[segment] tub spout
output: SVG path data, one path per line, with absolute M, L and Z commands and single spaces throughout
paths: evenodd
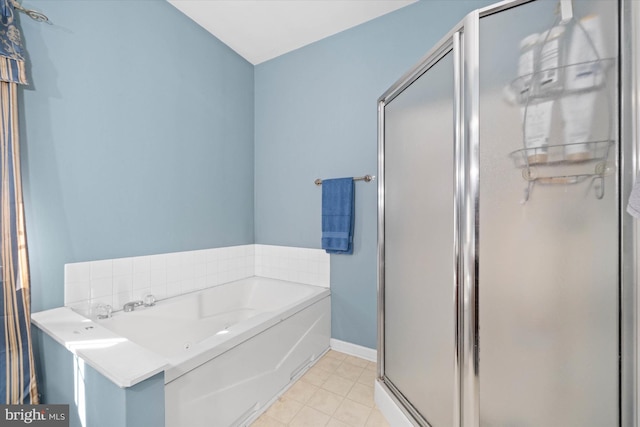
M 124 304 L 123 308 L 124 312 L 130 312 L 134 311 L 135 307 L 138 307 L 143 305 L 144 304 L 142 300 L 138 300 L 136 301 L 132 301 Z

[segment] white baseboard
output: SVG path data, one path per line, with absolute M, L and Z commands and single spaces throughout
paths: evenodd
M 375 402 L 378 408 L 388 422 L 390 426 L 397 427 L 413 427 L 414 425 L 397 405 L 391 396 L 388 395 L 386 391 L 378 381 L 376 380 L 374 390 Z
M 377 351 L 373 349 L 339 340 L 331 338 L 330 341 L 330 345 L 331 349 L 344 353 L 365 359 L 372 362 L 377 362 Z

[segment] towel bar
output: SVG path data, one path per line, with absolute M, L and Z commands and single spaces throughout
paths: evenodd
M 375 176 L 369 175 L 364 175 L 366 176 L 354 177 L 353 180 L 355 181 L 364 180 L 365 182 L 369 182 L 375 179 Z M 315 180 L 314 183 L 318 186 L 322 185 L 322 179 L 319 178 Z

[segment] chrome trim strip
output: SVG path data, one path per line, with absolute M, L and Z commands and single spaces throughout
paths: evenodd
M 478 9 L 477 11 L 480 18 L 496 13 L 531 2 L 538 0 L 506 0 Z
M 431 50 L 433 56 L 424 58 L 424 62 L 417 65 L 411 72 L 406 74 L 406 81 L 399 81 L 378 100 L 378 231 L 378 240 L 377 244 L 378 260 L 377 292 L 378 298 L 378 346 L 377 359 L 378 363 L 377 374 L 378 380 L 385 385 L 397 402 L 401 404 L 402 411 L 418 425 L 425 427 L 431 427 L 427 421 L 400 392 L 390 379 L 386 377 L 384 352 L 385 346 L 385 224 L 385 169 L 384 165 L 385 151 L 385 137 L 384 132 L 385 106 L 424 73 L 450 52 L 454 54 L 454 68 L 455 70 L 456 54 L 454 50 L 454 39 L 452 34 L 451 38 L 443 40 L 444 45 L 439 45 Z M 458 100 L 454 100 L 455 105 Z M 454 399 L 454 408 L 456 403 Z
M 464 23 L 462 82 L 464 126 L 463 131 L 463 157 L 465 162 L 463 184 L 464 201 L 461 224 L 462 250 L 462 282 L 463 294 L 462 301 L 463 343 L 462 348 L 461 393 L 461 419 L 463 427 L 479 427 L 479 373 L 477 292 L 478 286 L 477 267 L 479 263 L 477 250 L 478 234 L 479 170 L 479 12 L 475 11 L 466 16 Z
M 620 68 L 619 72 L 620 108 L 619 180 L 620 250 L 620 293 L 619 297 L 620 341 L 620 426 L 635 426 L 637 421 L 637 328 L 637 290 L 636 286 L 637 270 L 637 229 L 636 220 L 626 212 L 626 206 L 638 169 L 638 149 L 636 141 L 638 136 L 637 119 L 637 101 L 636 96 L 638 89 L 637 75 L 638 69 L 637 59 L 634 54 L 639 47 L 637 31 L 637 5 L 633 5 L 633 1 L 625 0 L 619 2 L 620 12 L 619 48 Z
M 378 206 L 377 248 L 378 260 L 377 283 L 377 292 L 378 328 L 377 333 L 378 337 L 377 350 L 377 375 L 378 379 L 382 379 L 385 374 L 385 363 L 384 354 L 385 344 L 384 327 L 385 323 L 384 319 L 385 311 L 384 274 L 385 270 L 384 243 L 385 230 L 384 225 L 385 200 L 384 193 L 385 185 L 384 162 L 384 111 L 385 103 L 382 101 L 378 101 Z
M 452 39 L 454 32 L 450 32 L 440 43 L 430 50 L 428 54 L 424 57 L 420 63 L 407 73 L 379 98 L 379 102 L 383 102 L 386 104 L 390 102 L 423 74 L 426 72 L 441 59 L 452 50 Z
M 416 65 L 395 82 L 378 100 L 380 102 L 389 103 L 420 76 L 423 74 L 440 59 L 448 53 L 452 48 L 452 43 L 453 35 L 462 30 L 462 22 L 460 22 L 444 37 L 425 55 L 418 61 Z
M 453 233 L 454 245 L 453 262 L 454 268 L 453 297 L 454 305 L 453 309 L 454 323 L 454 352 L 453 419 L 453 427 L 461 427 L 461 395 L 462 349 L 463 325 L 460 320 L 462 309 L 461 301 L 463 296 L 461 278 L 461 236 L 459 232 L 461 220 L 460 216 L 463 204 L 463 182 L 464 160 L 462 156 L 463 134 L 463 106 L 461 73 L 462 59 L 462 35 L 459 31 L 453 34 L 454 84 L 454 205 L 453 210 L 454 216 Z

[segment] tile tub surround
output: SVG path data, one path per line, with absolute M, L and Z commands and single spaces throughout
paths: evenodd
M 329 264 L 331 256 L 321 249 L 315 249 L 255 244 L 255 275 L 265 277 L 313 285 L 318 286 L 329 287 L 330 279 L 330 271 Z
M 92 308 L 99 304 L 111 305 L 114 311 L 120 310 L 126 302 L 144 299 L 145 295 L 152 294 L 159 300 L 250 277 L 254 275 L 320 286 L 329 287 L 329 255 L 319 249 L 313 249 L 253 244 L 191 251 L 65 264 L 64 294 L 64 304 L 85 316 L 90 316 Z

